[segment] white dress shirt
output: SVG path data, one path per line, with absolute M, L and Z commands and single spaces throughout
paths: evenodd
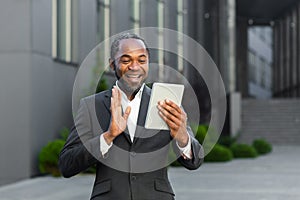
M 132 107 L 131 108 L 131 111 L 128 118 L 127 122 L 127 126 L 131 140 L 132 141 L 133 141 L 136 128 L 137 122 L 140 106 L 142 95 L 145 84 L 142 85 L 140 89 L 135 96 L 131 101 L 127 98 L 126 94 L 118 87 L 118 82 L 116 82 L 117 89 L 118 88 L 121 92 L 121 103 L 123 112 L 123 114 L 128 106 Z M 191 143 L 190 138 L 189 136 L 188 144 L 184 147 L 182 148 L 177 144 L 178 147 L 183 156 L 190 159 L 192 158 L 191 151 Z M 100 138 L 100 150 L 103 156 L 106 154 L 113 144 L 113 141 L 109 146 L 106 142 L 102 134 L 101 133 Z

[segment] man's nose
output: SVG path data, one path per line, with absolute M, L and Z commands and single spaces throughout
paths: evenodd
M 131 65 L 129 65 L 129 69 L 132 70 L 138 70 L 140 66 L 141 65 L 137 62 L 139 61 L 133 61 Z

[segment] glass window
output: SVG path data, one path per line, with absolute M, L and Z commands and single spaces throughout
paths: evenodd
M 266 88 L 266 69 L 267 65 L 265 61 L 265 60 L 262 59 L 261 62 L 262 66 L 261 64 L 260 71 L 261 71 L 260 84 L 262 88 Z
M 261 71 L 262 65 L 262 61 L 258 56 L 256 60 L 257 62 L 257 64 L 255 74 L 256 74 L 255 78 L 255 82 L 257 85 L 261 85 L 261 74 L 262 76 Z
M 183 58 L 180 56 L 183 56 L 183 36 L 180 34 L 183 34 L 184 30 L 183 24 L 184 10 L 183 0 L 177 0 L 177 27 L 178 33 L 177 44 L 178 42 L 177 46 L 178 60 L 177 59 L 178 69 L 179 71 L 183 71 Z
M 158 14 L 158 29 L 159 27 L 158 36 L 158 47 L 159 45 L 158 55 L 159 73 L 159 79 L 161 80 L 164 76 L 163 72 L 164 58 L 164 50 L 163 52 L 164 44 L 163 30 L 164 26 L 164 3 L 162 0 L 158 0 L 158 6 L 157 4 Z
M 110 36 L 110 0 L 98 0 L 97 13 L 98 17 L 97 28 L 97 32 L 98 42 L 101 42 L 109 38 Z M 101 50 L 102 54 L 101 56 L 100 53 L 97 54 L 98 58 L 98 62 L 105 64 L 104 60 L 105 61 L 110 57 L 109 53 L 111 53 L 108 51 L 102 51 Z M 110 48 L 109 44 L 110 43 L 106 42 L 104 44 L 104 49 L 105 49 L 109 50 Z
M 249 80 L 254 83 L 256 82 L 256 64 L 257 66 L 256 56 L 253 52 L 249 51 L 248 50 L 249 68 Z
M 131 15 L 132 27 L 133 29 L 137 29 L 140 28 L 140 2 L 142 1 L 138 0 L 131 0 Z M 136 34 L 139 34 L 139 32 L 140 31 L 136 30 Z
M 69 63 L 77 63 L 76 40 L 76 35 L 75 31 L 74 26 L 76 22 L 76 6 L 75 1 L 69 0 L 52 0 L 52 58 L 63 61 Z

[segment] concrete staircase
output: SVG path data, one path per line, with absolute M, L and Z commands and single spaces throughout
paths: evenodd
M 268 141 L 273 144 L 280 144 L 284 145 L 287 144 L 300 145 L 300 99 L 272 99 L 268 100 L 246 99 L 242 99 L 242 129 L 241 134 L 239 138 L 239 142 L 250 143 L 257 138 L 264 138 Z

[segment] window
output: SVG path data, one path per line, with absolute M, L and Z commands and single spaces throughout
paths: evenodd
M 267 90 L 271 90 L 272 88 L 272 84 L 271 86 L 272 82 L 272 68 L 271 66 L 272 64 L 267 63 L 266 73 L 266 77 L 265 81 L 266 87 Z
M 260 79 L 260 84 L 262 88 L 266 88 L 266 77 L 267 79 L 266 74 L 266 72 L 267 64 L 264 59 L 261 59 L 261 64 L 260 69 L 261 73 L 260 71 L 261 76 Z
M 109 38 L 110 36 L 110 0 L 98 0 L 97 12 L 98 16 L 98 25 L 97 29 L 98 37 L 98 41 L 101 42 Z M 102 55 L 104 59 L 110 57 L 109 52 L 110 51 L 104 51 L 104 55 Z M 110 49 L 109 44 L 110 43 L 106 42 L 104 44 L 104 49 Z
M 132 17 L 131 15 L 132 27 L 133 29 L 137 29 L 140 28 L 140 2 L 142 1 L 138 0 L 131 0 L 131 9 Z M 139 32 L 140 31 L 136 30 L 136 34 L 139 34 Z
M 97 15 L 98 13 L 98 25 L 97 29 L 98 33 L 98 40 L 99 42 L 109 38 L 110 34 L 110 0 L 98 0 Z
M 77 23 L 76 18 L 76 5 L 75 1 L 69 0 L 52 0 L 52 58 L 68 63 L 77 63 L 77 51 L 76 53 L 77 45 L 77 34 L 76 27 Z
M 178 42 L 177 48 L 177 52 L 178 54 L 177 59 L 178 69 L 179 71 L 183 71 L 183 58 L 180 56 L 183 56 L 183 36 L 180 34 L 183 34 L 184 30 L 183 24 L 184 10 L 183 0 L 177 0 L 177 30 L 179 33 L 178 32 L 177 44 Z
M 249 80 L 254 83 L 256 82 L 256 67 L 257 63 L 256 56 L 252 51 L 248 51 L 249 67 Z
M 164 49 L 163 51 L 164 45 L 164 39 L 163 34 L 164 34 L 163 30 L 164 26 L 164 3 L 162 0 L 158 0 L 158 6 L 157 4 L 158 12 L 158 26 L 159 30 L 158 35 L 158 45 L 159 49 L 158 52 L 158 56 L 159 74 L 159 78 L 161 81 L 164 76 L 163 72 L 164 58 Z

